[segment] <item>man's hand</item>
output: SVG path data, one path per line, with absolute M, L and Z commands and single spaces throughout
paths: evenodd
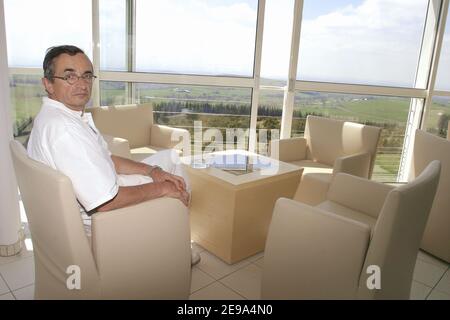
M 187 206 L 189 205 L 189 193 L 184 190 L 180 190 L 176 187 L 174 183 L 170 181 L 166 181 L 161 183 L 163 189 L 163 193 L 165 196 L 178 199 L 183 202 L 184 205 Z
M 178 191 L 182 192 L 186 192 L 186 184 L 183 178 L 179 176 L 171 174 L 159 168 L 154 168 L 156 169 L 151 170 L 150 176 L 153 180 L 155 182 L 170 182 L 175 185 Z

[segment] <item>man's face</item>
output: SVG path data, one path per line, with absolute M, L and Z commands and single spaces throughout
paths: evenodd
M 72 85 L 62 79 L 54 78 L 53 82 L 48 79 L 44 78 L 43 83 L 48 93 L 49 98 L 60 102 L 69 108 L 76 111 L 82 111 L 89 100 L 91 95 L 92 82 L 81 78 Z M 62 54 L 54 59 L 54 76 L 61 77 L 74 73 L 79 76 L 93 73 L 92 64 L 86 55 L 79 53 L 71 57 L 69 54 Z

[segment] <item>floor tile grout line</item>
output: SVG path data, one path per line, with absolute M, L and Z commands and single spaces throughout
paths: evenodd
M 212 283 L 219 281 L 217 280 L 211 276 L 207 274 L 210 277 L 215 281 L 213 281 L 207 284 L 196 290 L 195 290 L 191 293 L 190 294 L 190 295 L 204 288 L 205 288 L 211 284 L 214 284 Z M 204 271 L 198 268 L 200 271 L 206 274 Z
M 218 283 L 222 285 L 228 289 L 239 295 L 241 297 L 245 299 L 245 300 L 249 300 L 248 299 L 237 292 L 231 288 L 230 288 L 218 280 L 215 281 L 207 285 L 202 288 L 195 291 L 190 294 L 190 296 L 197 292 L 210 286 L 217 282 Z M 207 300 L 213 300 L 211 299 L 204 299 Z
M 450 297 L 450 294 L 449 294 L 446 292 L 435 289 L 432 289 L 430 293 L 425 299 L 426 301 L 428 297 L 428 296 L 432 294 L 431 293 L 436 292 L 443 294 Z
M 250 300 L 250 299 L 246 297 L 242 294 L 241 294 L 235 290 L 224 283 L 220 281 L 217 281 L 224 286 L 237 294 L 242 297 L 246 300 Z
M 412 281 L 414 282 L 418 282 L 418 283 L 430 288 L 434 288 L 428 284 L 425 283 L 420 281 L 413 278 Z
M 243 268 L 248 266 L 249 265 L 251 264 L 248 264 L 244 266 L 243 267 L 236 270 L 228 274 L 221 277 L 222 278 L 217 279 L 217 281 L 219 281 L 227 277 L 232 275 L 237 272 L 243 269 Z
M 10 294 L 14 297 L 15 300 L 15 297 L 12 293 L 11 291 L 7 292 L 6 292 L 2 294 L 0 294 L 0 297 Z
M 240 294 L 233 289 L 231 288 L 221 281 L 219 281 L 225 278 L 242 269 L 244 268 L 242 268 L 240 269 L 235 271 L 226 276 L 223 277 L 218 280 L 216 280 L 228 288 L 234 291 L 243 297 L 247 300 L 251 300 L 250 299 L 246 297 L 241 294 Z M 250 264 L 246 265 L 249 266 L 251 264 L 252 264 L 257 267 L 261 269 L 262 272 L 262 268 L 252 262 Z
M 11 288 L 1 273 L 0 271 L 0 278 L 3 280 L 10 292 L 12 292 Z
M 237 272 L 250 265 L 251 263 L 252 265 L 252 262 L 248 262 L 250 263 L 244 265 L 240 268 L 235 270 L 228 274 L 223 276 L 216 280 L 219 281 Z
M 212 282 L 196 290 L 195 290 L 189 294 L 191 295 L 205 288 L 206 288 L 211 285 L 215 283 L 215 282 L 219 282 L 216 280 Z
M 242 267 L 226 275 L 221 277 L 222 278 L 217 279 L 205 271 L 203 270 L 198 266 L 196 266 L 199 270 L 205 273 L 214 279 L 214 282 L 211 283 L 201 288 L 196 290 L 191 293 L 192 294 L 202 289 L 207 287 L 215 282 L 218 282 L 229 288 L 229 287 L 224 284 L 221 280 L 233 274 L 252 264 L 257 267 L 261 269 L 263 268 L 257 265 L 253 262 L 250 262 Z M 248 300 L 248 299 L 240 294 L 238 295 L 240 295 L 244 298 Z M 230 289 L 234 291 L 235 292 L 234 290 L 230 288 Z
M 28 284 L 19 288 L 12 290 L 10 286 L 0 271 L 0 277 L 5 283 L 10 291 L 10 292 L 15 298 L 14 291 L 15 291 L 28 287 L 35 284 L 35 281 L 34 281 L 30 284 Z M 30 257 L 24 257 L 20 259 L 32 258 Z M 4 265 L 10 264 L 8 263 L 5 264 L 1 264 L 0 267 Z M 35 273 L 35 272 L 34 268 L 32 272 Z M 18 261 L 13 261 L 16 262 Z
M 450 269 L 450 267 L 448 267 L 447 270 L 445 270 L 441 277 L 439 279 L 436 283 L 432 288 L 429 293 L 426 297 L 425 300 L 429 299 L 428 298 L 431 294 L 436 288 L 439 283 L 445 275 Z M 437 292 L 441 292 L 442 291 L 436 290 Z
M 200 267 L 200 265 L 197 266 L 200 270 L 204 272 L 213 278 L 217 281 L 218 281 L 234 273 L 251 264 L 253 262 L 248 262 L 241 267 L 221 277 L 217 279 L 216 278 L 216 277 L 204 270 Z
M 11 292 L 13 292 L 24 289 L 31 286 L 35 285 L 35 282 L 32 283 L 27 285 L 26 285 L 22 287 L 18 288 L 14 290 L 11 290 Z
M 0 277 L 4 282 L 9 290 L 9 292 L 12 295 L 14 299 L 14 300 L 18 300 L 17 299 L 8 283 L 6 281 L 0 271 Z M 4 294 L 7 294 L 8 293 L 7 291 L 7 293 Z
M 207 287 L 213 284 L 215 283 L 213 282 L 217 282 L 219 281 L 214 281 L 210 283 L 207 284 L 207 285 L 200 287 L 202 288 L 197 289 L 190 293 L 190 295 L 191 295 L 198 292 L 199 291 L 206 288 Z
M 416 260 L 421 260 L 419 261 L 424 262 L 432 265 L 438 267 L 443 267 L 440 265 L 438 265 L 438 263 L 431 262 L 426 260 L 419 257 L 418 256 Z M 438 261 L 442 263 L 442 264 L 446 264 L 446 268 L 449 268 L 450 266 L 450 264 L 443 261 L 441 262 L 440 260 Z
M 450 267 L 447 267 L 447 269 L 444 269 L 443 273 L 437 281 L 433 286 L 432 288 L 437 285 L 442 278 L 446 273 L 449 269 L 450 271 Z M 413 277 L 412 281 L 415 281 L 420 283 L 428 287 L 432 287 L 430 285 L 423 282 L 414 278 L 414 274 Z
M 11 293 L 15 300 L 18 300 L 16 296 L 12 290 Z

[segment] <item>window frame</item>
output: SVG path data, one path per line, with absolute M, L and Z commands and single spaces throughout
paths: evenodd
M 302 81 L 296 79 L 299 50 L 302 17 L 304 0 L 295 0 L 291 39 L 291 52 L 289 64 L 289 74 L 284 86 L 277 87 L 260 85 L 260 78 L 265 6 L 266 0 L 259 0 L 258 5 L 253 77 L 210 76 L 135 72 L 135 60 L 134 43 L 136 8 L 135 0 L 127 0 L 127 29 L 128 33 L 127 46 L 128 72 L 112 71 L 100 71 L 99 25 L 99 0 L 92 0 L 92 29 L 94 73 L 99 76 L 94 82 L 92 101 L 94 106 L 100 105 L 100 81 L 116 81 L 127 82 L 129 86 L 129 103 L 135 103 L 134 84 L 139 82 L 213 86 L 252 88 L 249 151 L 256 151 L 257 121 L 260 90 L 271 89 L 284 90 L 284 100 L 282 113 L 280 138 L 290 138 L 291 131 L 295 92 L 304 91 L 331 92 L 346 94 L 359 94 L 407 97 L 412 99 L 408 120 L 408 125 L 401 160 L 401 167 L 397 181 L 405 181 L 409 173 L 409 164 L 412 156 L 413 136 L 415 130 L 424 128 L 432 101 L 434 96 L 450 96 L 450 91 L 434 91 L 435 82 L 449 6 L 449 0 L 429 0 L 427 15 L 419 62 L 417 68 L 416 83 L 426 83 L 425 89 L 420 89 L 418 85 L 414 88 L 407 88 L 371 85 L 347 84 L 327 82 Z M 10 74 L 42 75 L 42 70 L 38 68 L 9 68 Z

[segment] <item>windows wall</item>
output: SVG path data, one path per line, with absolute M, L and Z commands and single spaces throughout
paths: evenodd
M 320 0 L 219 0 L 215 1 L 109 0 L 81 0 L 76 6 L 65 0 L 5 0 L 5 10 L 15 135 L 25 140 L 31 128 L 31 120 L 38 111 L 44 93 L 40 84 L 42 59 L 48 46 L 70 42 L 81 47 L 94 62 L 98 74 L 97 95 L 93 95 L 91 105 L 104 105 L 153 102 L 155 118 L 159 122 L 192 130 L 195 120 L 203 121 L 203 128 L 239 128 L 250 132 L 246 147 L 262 153 L 267 152 L 267 145 L 258 144 L 257 139 L 262 130 L 279 129 L 283 138 L 303 135 L 305 116 L 312 114 L 381 126 L 383 131 L 378 150 L 374 179 L 381 181 L 404 180 L 409 169 L 404 165 L 411 150 L 413 129 L 420 127 L 434 134 L 445 136 L 450 115 L 450 79 L 447 71 L 450 66 L 450 33 L 447 21 L 448 0 Z M 48 7 L 58 13 L 46 20 Z M 71 7 L 71 17 L 64 14 Z
M 438 135 L 444 138 L 447 136 L 448 124 L 450 117 L 450 39 L 450 24 L 448 15 L 447 14 L 446 24 L 442 26 L 443 31 L 442 41 L 442 45 L 440 49 L 439 59 L 437 62 L 436 71 L 436 79 L 433 90 L 433 94 L 428 108 L 424 126 L 428 132 Z

